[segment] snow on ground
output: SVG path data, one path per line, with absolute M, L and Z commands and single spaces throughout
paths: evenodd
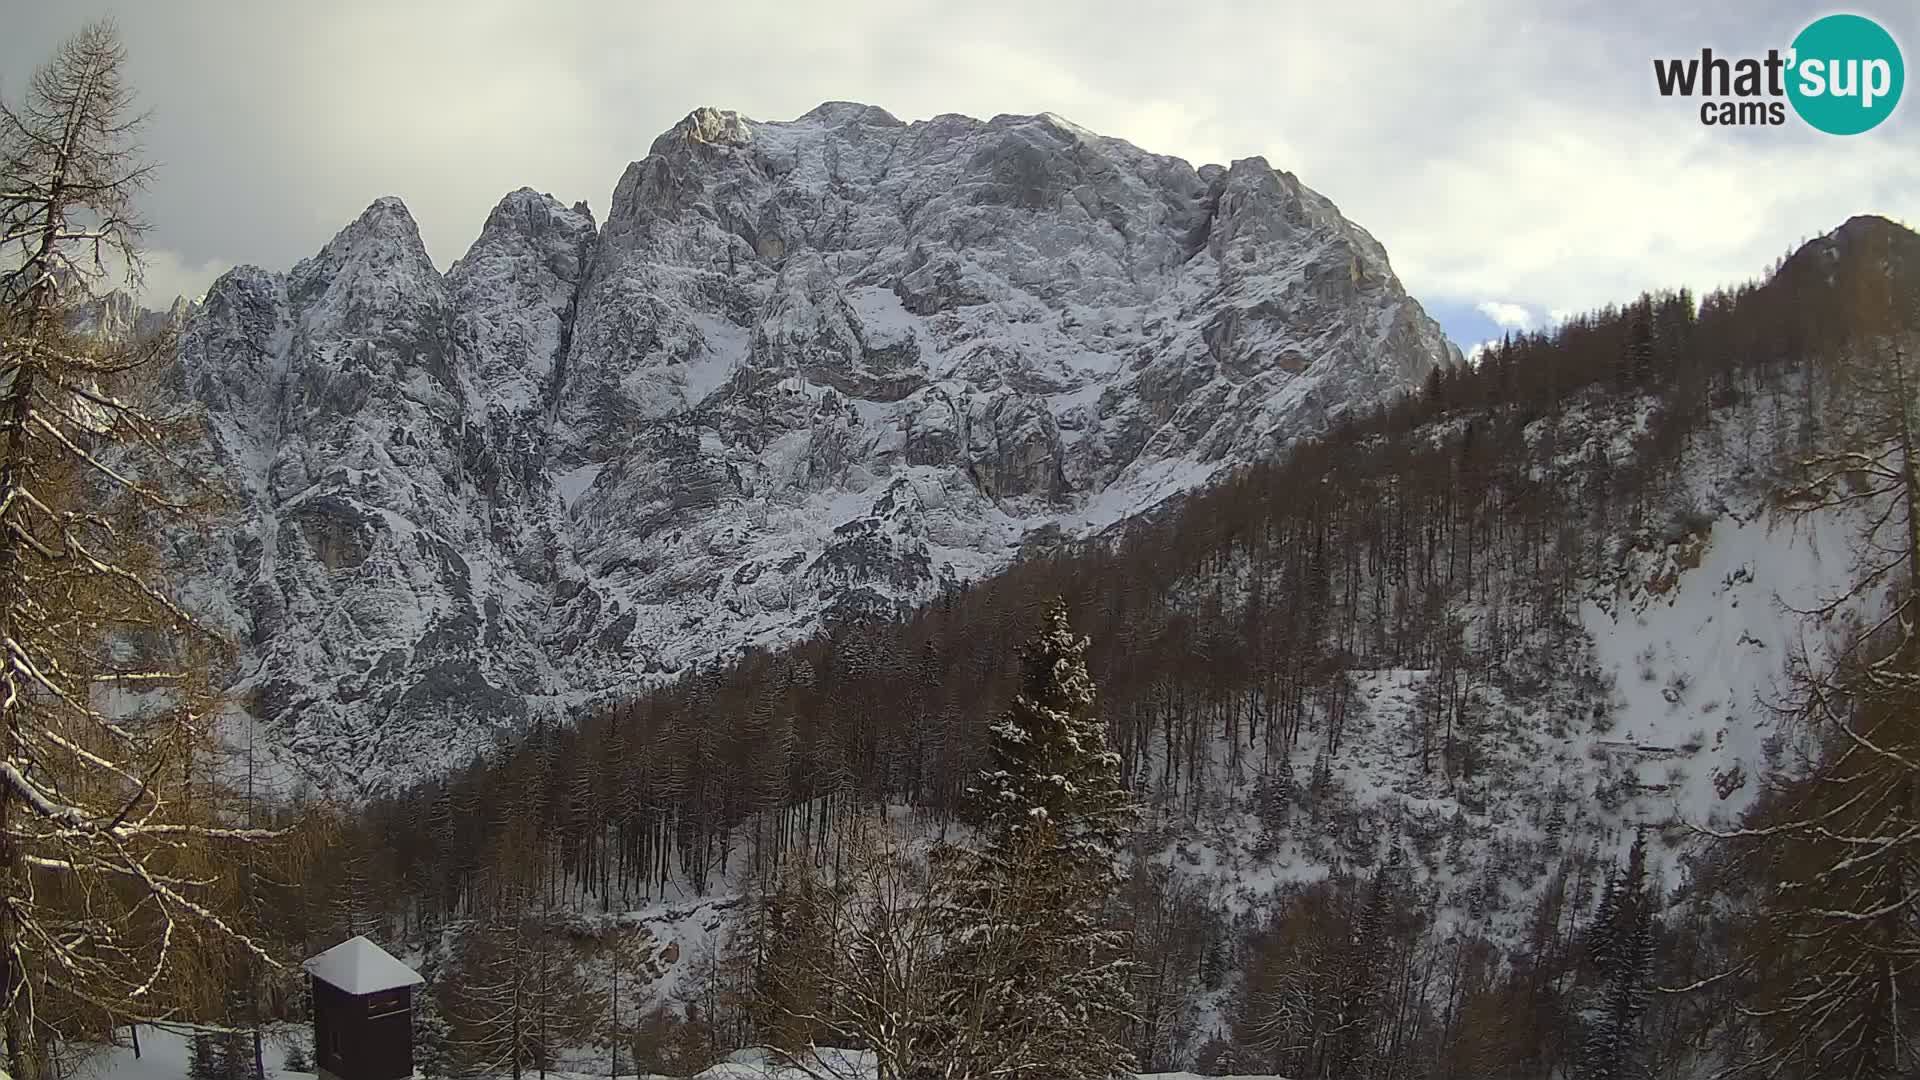
M 768 1051 L 756 1048 L 734 1051 L 726 1060 L 694 1075 L 691 1080 L 867 1080 L 878 1074 L 870 1054 L 823 1047 L 805 1069 L 779 1064 Z M 186 1080 L 190 1037 L 182 1032 L 143 1028 L 140 1035 L 141 1056 L 136 1060 L 130 1047 L 113 1047 L 91 1058 L 69 1077 L 73 1080 Z M 311 1056 L 310 1031 L 304 1024 L 277 1025 L 266 1038 L 264 1052 L 268 1080 L 308 1080 L 316 1074 L 285 1069 L 286 1049 L 294 1039 L 304 1042 L 307 1056 Z M 605 1070 L 546 1071 L 547 1080 L 610 1080 Z M 1195 1073 L 1176 1072 L 1140 1074 L 1140 1080 L 1201 1080 Z M 611 1080 L 669 1080 L 642 1074 L 623 1073 Z M 1279 1077 L 1247 1077 L 1243 1080 L 1286 1080 Z
M 816 1052 L 818 1058 L 803 1069 L 780 1064 L 764 1050 L 752 1049 L 737 1051 L 729 1055 L 727 1060 L 696 1075 L 692 1080 L 818 1080 L 823 1077 L 835 1080 L 860 1080 L 877 1075 L 873 1056 L 868 1053 L 822 1048 Z M 1187 1072 L 1139 1073 L 1139 1080 L 1201 1080 L 1199 1074 Z M 1246 1076 L 1238 1080 L 1286 1080 L 1275 1076 Z
M 782 1064 L 765 1049 L 752 1048 L 732 1052 L 724 1061 L 696 1074 L 687 1080 L 870 1080 L 878 1074 L 872 1054 L 822 1047 L 804 1067 Z M 606 1072 L 561 1072 L 549 1070 L 546 1075 L 551 1080 L 607 1080 Z M 1203 1080 L 1199 1074 L 1187 1072 L 1139 1073 L 1139 1080 Z M 1277 1076 L 1243 1076 L 1235 1080 L 1287 1080 Z M 668 1080 L 668 1078 L 646 1078 L 646 1080 Z M 629 1080 L 624 1075 L 613 1080 Z
M 1789 736 L 1776 710 L 1787 694 L 1786 663 L 1802 649 L 1820 658 L 1828 631 L 1800 614 L 1839 593 L 1852 574 L 1856 520 L 1832 513 L 1792 516 L 1772 511 L 1763 495 L 1729 479 L 1735 454 L 1703 456 L 1690 491 L 1695 506 L 1715 508 L 1623 547 L 1614 570 L 1589 583 L 1570 639 L 1530 638 L 1520 644 L 1541 678 L 1498 685 L 1470 685 L 1462 736 L 1473 748 L 1470 772 L 1448 772 L 1440 728 L 1421 717 L 1423 688 L 1434 673 L 1412 670 L 1350 670 L 1353 702 L 1321 796 L 1306 791 L 1327 743 L 1319 720 L 1308 723 L 1290 756 L 1292 795 L 1271 826 L 1255 814 L 1264 797 L 1260 772 L 1280 765 L 1243 759 L 1236 771 L 1217 732 L 1198 779 L 1167 778 L 1157 754 L 1140 769 L 1167 837 L 1155 857 L 1229 911 L 1256 909 L 1278 890 L 1337 872 L 1371 873 L 1393 846 L 1401 846 L 1417 879 L 1436 889 L 1443 922 L 1485 911 L 1483 930 L 1498 939 L 1518 932 L 1535 895 L 1565 852 L 1626 850 L 1637 824 L 1652 826 L 1659 838 L 1653 863 L 1670 885 L 1680 885 L 1694 826 L 1728 825 L 1750 804 L 1769 765 L 1768 751 Z M 1489 613 L 1470 603 L 1456 610 L 1470 638 L 1481 632 Z M 1434 744 L 1423 756 L 1423 735 L 1431 723 Z M 1620 422 L 1637 427 L 1642 419 L 1631 410 Z
M 1821 656 L 1825 641 L 1801 614 L 1843 591 L 1852 570 L 1851 520 L 1828 514 L 1792 519 L 1766 513 L 1747 518 L 1723 515 L 1704 536 L 1691 537 L 1634 560 L 1614 594 L 1585 602 L 1581 612 L 1603 671 L 1611 675 L 1616 697 L 1614 730 L 1596 735 L 1580 750 L 1595 760 L 1610 756 L 1632 774 L 1641 792 L 1658 793 L 1669 815 L 1696 826 L 1729 821 L 1750 803 L 1765 767 L 1764 742 L 1780 730 L 1774 709 L 1786 693 L 1785 664 L 1801 648 Z
M 1159 1073 L 1146 1073 L 1138 1074 L 1140 1080 L 1204 1080 L 1202 1074 L 1180 1071 Z M 1249 1074 L 1236 1076 L 1236 1080 L 1287 1080 L 1287 1078 L 1273 1075 L 1254 1075 Z
M 186 1028 L 159 1029 L 143 1025 L 139 1034 L 140 1056 L 136 1059 L 131 1045 L 108 1047 L 92 1056 L 67 1076 L 72 1080 L 186 1080 L 191 1038 Z M 282 1024 L 271 1027 L 264 1038 L 263 1051 L 267 1080 L 307 1080 L 316 1074 L 288 1070 L 285 1066 L 288 1049 L 298 1043 L 305 1058 L 312 1057 L 312 1037 L 310 1028 L 303 1024 Z
M 1056 518 L 1063 529 L 1076 536 L 1090 536 L 1154 507 L 1176 494 L 1202 488 L 1224 468 L 1222 462 L 1197 462 L 1180 459 L 1160 459 L 1147 464 L 1132 466 L 1124 476 L 1092 497 L 1076 511 Z

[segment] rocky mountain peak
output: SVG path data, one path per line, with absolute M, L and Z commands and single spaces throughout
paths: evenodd
M 873 106 L 830 101 L 789 122 L 761 122 L 719 109 L 695 109 L 620 177 L 606 222 L 528 188 L 506 194 L 444 278 L 434 270 L 403 203 L 383 198 L 286 276 L 246 268 L 222 277 L 182 338 L 186 385 L 213 419 L 214 454 L 248 495 L 198 591 L 232 598 L 223 615 L 253 652 L 237 691 L 325 783 L 363 789 L 428 773 L 535 714 L 558 716 L 741 647 L 787 642 L 849 615 L 893 612 L 1008 563 L 1031 536 L 1090 536 L 1324 427 L 1333 416 L 1404 391 L 1458 352 L 1399 285 L 1379 245 L 1320 195 L 1256 157 L 1203 168 L 1088 131 L 1052 114 L 902 121 Z
M 198 305 L 184 296 L 177 296 L 165 312 L 143 308 L 127 291 L 116 289 L 80 304 L 68 321 L 74 329 L 114 338 L 143 338 L 162 331 L 182 329 Z
M 535 493 L 545 488 L 544 435 L 566 361 L 578 289 L 589 267 L 598 234 L 592 214 L 583 203 L 567 209 L 551 196 L 524 187 L 505 196 L 489 216 L 477 241 L 446 275 L 452 306 L 451 333 L 454 349 L 469 386 L 467 409 L 473 428 L 474 473 L 495 504 L 495 513 L 521 517 Z
M 522 187 L 504 196 L 490 213 L 469 253 L 501 243 L 505 237 L 518 236 L 536 240 L 557 232 L 566 234 L 563 239 L 564 246 L 577 246 L 583 237 L 590 238 L 596 230 L 591 210 L 585 202 L 577 202 L 569 209 L 549 194 L 541 193 L 529 187 Z
M 817 106 L 797 119 L 794 123 L 813 123 L 832 126 L 842 126 L 852 124 L 862 124 L 883 127 L 901 127 L 905 125 L 888 111 L 880 107 L 847 101 L 827 101 Z
M 656 139 L 649 151 L 650 156 L 670 154 L 685 147 L 744 147 L 752 140 L 748 123 L 737 112 L 708 107 L 694 109 L 680 122 Z
M 296 264 L 292 276 L 297 278 L 334 269 L 358 259 L 369 261 L 379 265 L 410 265 L 422 260 L 431 267 L 417 224 L 403 201 L 394 195 L 375 199 L 356 220 L 341 230 L 314 257 Z
M 442 386 L 450 386 L 453 378 L 443 341 L 446 301 L 440 275 L 428 256 L 414 220 L 401 200 L 390 196 L 376 200 L 355 221 L 339 232 L 317 255 L 297 263 L 287 277 L 287 292 L 307 346 L 325 351 L 351 338 L 366 346 L 358 357 L 363 364 L 375 363 L 371 346 L 380 345 L 384 360 L 403 366 L 423 366 Z M 332 354 L 319 368 L 335 368 Z

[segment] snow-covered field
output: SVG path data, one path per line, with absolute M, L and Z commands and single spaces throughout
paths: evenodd
M 140 1053 L 137 1059 L 130 1044 L 100 1049 L 69 1075 L 70 1080 L 187 1080 L 191 1040 L 190 1029 L 170 1027 L 164 1030 L 143 1026 L 139 1034 Z M 263 1054 L 268 1080 L 309 1080 L 315 1073 L 293 1071 L 286 1068 L 287 1051 L 297 1043 L 308 1060 L 312 1057 L 312 1036 L 309 1028 L 301 1023 L 272 1026 L 264 1039 Z

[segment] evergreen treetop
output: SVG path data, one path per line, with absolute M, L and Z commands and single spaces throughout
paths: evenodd
M 1084 660 L 1089 639 L 1073 634 L 1064 602 L 1056 599 L 1046 609 L 1039 632 L 1019 650 L 1024 666 L 1022 690 L 989 729 L 991 764 L 968 790 L 976 820 L 990 846 L 1009 852 L 1033 842 L 1076 860 L 1112 860 L 1126 834 L 1133 810 L 1121 779 L 1120 756 L 1107 748 L 1104 722 L 1094 713 L 1095 691 Z

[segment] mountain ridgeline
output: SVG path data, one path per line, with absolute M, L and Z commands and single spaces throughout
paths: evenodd
M 844 623 L 794 646 L 704 667 L 563 727 L 539 722 L 513 751 L 370 806 L 322 871 L 270 905 L 311 937 L 345 919 L 424 949 L 452 994 L 464 977 L 457 928 L 497 910 L 505 881 L 544 895 L 550 923 L 646 943 L 654 1018 L 632 1043 L 638 1067 L 677 1074 L 703 1067 L 727 1048 L 797 1035 L 755 1027 L 756 952 L 789 894 L 761 894 L 796 864 L 836 869 L 859 857 L 847 838 L 879 805 L 908 805 L 928 828 L 953 820 L 982 764 L 991 718 L 1018 688 L 1016 653 L 1048 597 L 1061 596 L 1093 644 L 1086 658 L 1121 774 L 1146 811 L 1132 838 L 1131 879 L 1106 915 L 1130 935 L 1138 1016 L 1116 1032 L 1143 1068 L 1314 1076 L 1683 1075 L 1703 1062 L 1738 1065 L 1826 1020 L 1743 1018 L 1732 1006 L 1791 991 L 1794 962 L 1753 964 L 1754 906 L 1781 864 L 1698 843 L 1697 829 L 1765 819 L 1818 758 L 1817 731 L 1785 721 L 1778 682 L 1814 631 L 1797 616 L 1854 574 L 1855 519 L 1781 514 L 1802 462 L 1846 434 L 1841 360 L 1920 331 L 1920 235 L 1864 216 L 1805 246 L 1762 282 L 1696 299 L 1685 292 L 1648 295 L 1431 371 L 1420 393 L 1337 419 L 1326 431 L 1113 535 L 1042 549 L 901 619 Z M 597 915 L 664 903 L 639 925 Z
M 209 416 L 208 468 L 237 495 L 228 526 L 199 560 L 193 593 L 244 644 L 232 688 L 297 769 L 331 790 L 363 793 L 437 773 L 505 734 L 568 718 L 719 657 L 805 639 L 845 616 L 895 615 L 1009 564 L 1024 548 L 1091 536 L 1410 390 L 1460 354 L 1397 283 L 1381 246 L 1318 194 L 1258 158 L 1196 168 L 1044 115 L 901 122 L 875 107 L 833 102 L 785 124 L 702 108 L 665 134 L 618 181 L 607 223 L 527 189 L 505 196 L 463 258 L 438 273 L 401 201 L 381 198 L 315 256 L 282 273 L 239 267 L 180 319 L 182 388 Z

